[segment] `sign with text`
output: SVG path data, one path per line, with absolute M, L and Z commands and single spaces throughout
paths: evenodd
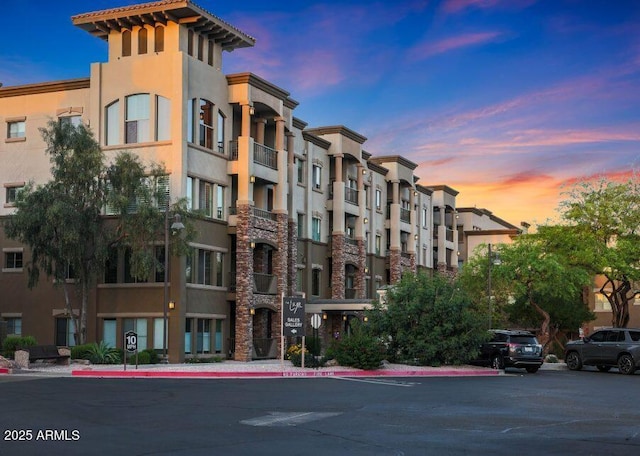
M 300 297 L 283 297 L 283 334 L 285 337 L 304 336 L 305 334 L 304 328 L 305 322 L 305 299 Z

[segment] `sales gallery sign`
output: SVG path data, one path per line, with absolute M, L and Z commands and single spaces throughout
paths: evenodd
M 305 318 L 305 299 L 298 297 L 283 297 L 283 335 L 287 337 L 304 336 L 305 332 L 304 330 Z

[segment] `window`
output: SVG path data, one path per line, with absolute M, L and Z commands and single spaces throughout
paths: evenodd
M 204 37 L 200 35 L 198 37 L 198 54 L 197 58 L 202 61 L 203 61 L 204 55 Z
M 380 189 L 376 189 L 375 196 L 375 206 L 377 211 L 381 211 L 382 206 L 382 193 Z
M 195 141 L 194 134 L 194 117 L 195 105 L 196 99 L 189 99 L 187 106 L 187 140 L 192 143 L 196 142 Z
M 82 122 L 82 117 L 79 115 L 73 115 L 71 116 L 65 116 L 59 117 L 59 123 L 62 125 L 71 125 L 74 127 L 78 127 Z
M 218 152 L 224 155 L 225 134 L 225 130 L 224 126 L 225 124 L 225 118 L 224 114 L 220 111 L 218 111 L 217 126 L 217 130 Z
M 6 188 L 5 192 L 6 194 L 5 199 L 5 203 L 8 205 L 12 205 L 16 203 L 17 197 L 19 193 L 24 187 L 23 185 L 7 185 Z
M 155 27 L 154 34 L 155 32 L 154 47 L 155 52 L 163 52 L 164 50 L 164 27 L 162 26 L 157 26 L 159 27 Z
M 148 348 L 148 333 L 147 331 L 148 323 L 146 318 L 125 318 L 123 321 L 123 330 L 122 337 L 124 340 L 124 334 L 129 331 L 133 331 L 137 333 L 137 347 L 139 352 Z
M 106 133 L 105 135 L 106 139 L 106 145 L 112 145 L 119 144 L 120 140 L 120 129 L 119 120 L 120 112 L 119 101 L 116 100 L 112 103 L 106 107 L 106 123 L 105 127 Z
M 4 269 L 21 269 L 23 266 L 23 251 L 6 251 L 4 257 L 5 255 L 5 260 Z
M 67 346 L 71 347 L 76 345 L 75 336 L 75 326 L 74 321 L 70 318 L 56 318 L 56 329 L 55 344 L 58 346 Z
M 213 150 L 213 103 L 203 99 L 200 102 L 199 136 L 199 145 Z
M 303 291 L 303 278 L 304 270 L 302 269 L 297 269 L 296 274 L 296 291 L 300 292 Z
M 611 305 L 609 301 L 603 293 L 597 292 L 594 294 L 595 302 L 595 306 L 594 310 L 597 312 L 611 312 Z
M 211 40 L 209 40 L 208 43 L 208 65 L 213 66 L 214 62 L 214 42 Z
M 194 208 L 194 204 L 195 194 L 194 196 L 195 183 L 196 179 L 190 176 L 187 177 L 186 186 L 186 195 L 187 209 L 189 210 L 193 210 Z
M 118 252 L 117 248 L 110 248 L 109 252 L 105 267 L 104 283 L 118 283 Z
M 305 167 L 306 161 L 300 158 L 296 158 L 297 176 L 297 182 L 301 184 L 305 184 L 304 174 L 305 176 Z
M 194 249 L 193 255 L 187 256 L 186 273 L 187 282 L 203 285 L 215 286 L 220 287 L 224 286 L 223 280 L 224 274 L 224 252 L 200 249 Z M 195 264 L 192 263 L 195 258 Z
M 422 211 L 422 226 L 423 228 L 427 228 L 428 226 L 428 212 L 427 208 L 423 208 Z
M 147 40 L 148 32 L 146 28 L 141 28 L 138 33 L 138 54 L 146 54 L 147 52 Z
M 196 349 L 196 353 L 202 354 L 203 353 L 211 353 L 211 320 L 207 319 L 198 319 L 197 322 Z
M 192 352 L 191 344 L 192 326 L 192 319 L 187 318 L 185 321 L 185 354 L 191 354 Z
M 153 350 L 162 350 L 168 343 L 168 338 L 164 337 L 164 318 L 153 318 Z
M 19 121 L 11 121 L 7 122 L 7 138 L 10 139 L 21 138 L 25 138 L 26 132 L 26 120 L 21 120 Z
M 224 219 L 225 213 L 224 209 L 225 205 L 225 187 L 218 184 L 210 183 L 199 179 L 199 199 L 197 208 L 207 217 L 220 219 Z M 194 198 L 193 188 L 195 179 L 190 177 L 187 182 L 187 198 L 191 198 L 192 202 Z
M 321 167 L 317 165 L 313 165 L 313 185 L 314 189 L 320 189 L 321 187 L 321 172 L 322 168 Z
M 222 351 L 222 320 L 215 320 L 216 321 L 215 334 L 215 352 L 217 353 L 221 353 Z
M 297 216 L 297 235 L 299 239 L 304 238 L 304 214 L 298 213 Z
M 321 219 L 313 216 L 312 221 L 312 240 L 315 241 L 320 242 L 321 240 Z
M 375 254 L 379 256 L 381 255 L 381 235 L 377 234 L 375 238 Z
M 102 341 L 110 347 L 117 347 L 117 323 L 116 319 L 104 319 L 103 322 L 103 336 Z
M 7 325 L 6 330 L 7 328 L 7 335 L 11 335 L 20 336 L 22 335 L 22 318 L 18 317 L 9 317 L 5 319 Z
M 315 296 L 320 296 L 321 271 L 320 269 L 313 269 L 312 272 L 312 295 Z
M 170 140 L 171 136 L 171 103 L 169 99 L 161 96 L 156 96 L 156 103 L 157 107 L 156 118 L 156 141 Z
M 126 129 L 126 135 L 125 142 L 128 144 L 146 142 L 150 140 L 149 129 L 149 114 L 150 109 L 149 100 L 149 94 L 130 95 L 126 99 L 126 119 L 125 123 Z
M 191 29 L 190 31 L 189 29 L 187 38 L 188 42 L 187 45 L 187 49 L 188 55 L 193 56 L 194 33 Z
M 124 57 L 131 56 L 131 32 L 128 30 L 124 30 L 122 33 L 122 56 Z

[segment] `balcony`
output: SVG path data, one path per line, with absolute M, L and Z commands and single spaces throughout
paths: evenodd
M 276 294 L 277 290 L 275 276 L 271 274 L 253 273 L 254 281 L 254 293 L 261 294 Z
M 253 162 L 267 167 L 276 170 L 278 169 L 277 162 L 277 151 L 265 145 L 253 142 Z M 234 140 L 229 142 L 229 159 L 232 161 L 238 161 L 238 141 Z
M 411 220 L 410 219 L 411 211 L 407 209 L 401 208 L 400 211 L 400 220 L 403 222 L 410 223 Z
M 351 203 L 355 205 L 358 205 L 358 190 L 349 187 L 345 187 L 345 201 Z

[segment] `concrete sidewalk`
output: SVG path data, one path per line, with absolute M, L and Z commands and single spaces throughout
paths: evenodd
M 123 365 L 86 365 L 73 363 L 69 367 L 46 363 L 34 363 L 27 369 L 0 369 L 0 374 L 5 374 L 53 377 L 118 378 L 269 378 L 349 377 L 433 377 L 490 376 L 504 375 L 504 371 L 474 366 L 448 366 L 438 367 L 401 365 L 385 363 L 382 368 L 375 370 L 364 370 L 338 366 L 318 368 L 303 368 L 293 366 L 290 361 L 271 360 L 240 362 L 230 360 L 216 363 L 178 364 L 161 364 L 133 366 L 128 364 L 125 369 Z M 540 370 L 561 370 L 567 368 L 564 363 L 545 363 Z M 520 370 L 508 370 L 515 373 Z

